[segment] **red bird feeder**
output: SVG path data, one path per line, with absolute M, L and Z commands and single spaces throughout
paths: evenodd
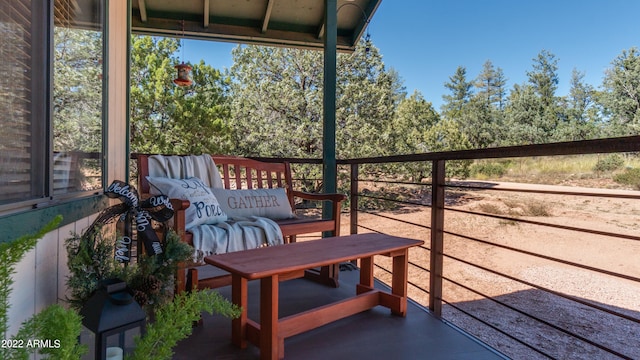
M 184 63 L 175 66 L 178 72 L 177 78 L 173 80 L 174 83 L 179 86 L 188 86 L 192 85 L 193 81 L 189 78 L 189 74 L 192 69 L 191 66 L 188 65 Z

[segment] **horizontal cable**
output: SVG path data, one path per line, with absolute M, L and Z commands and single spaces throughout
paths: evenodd
M 373 229 L 365 226 L 363 225 L 358 224 L 357 226 L 364 229 L 380 234 L 384 234 L 383 232 L 376 230 Z
M 359 197 L 362 197 L 374 199 L 388 201 L 392 202 L 405 204 L 412 205 L 427 207 L 431 207 L 430 205 L 401 200 L 394 199 L 382 197 L 374 196 L 372 195 L 358 194 Z
M 413 286 L 419 290 L 427 294 L 429 294 L 429 290 L 425 289 L 419 285 L 411 281 L 407 281 L 408 284 Z M 389 270 L 377 264 L 374 264 L 375 267 L 381 270 L 382 270 L 390 275 L 392 275 L 392 272 Z M 410 265 L 413 265 L 419 267 L 414 263 L 409 262 Z
M 374 266 L 379 269 L 385 272 L 390 275 L 392 275 L 392 272 L 383 267 L 379 265 L 374 263 Z
M 485 267 L 451 255 L 444 254 L 445 257 L 458 261 L 465 264 L 485 271 L 504 278 L 526 285 L 566 299 L 607 313 L 640 324 L 640 319 L 615 311 L 594 303 L 569 295 L 523 280 Z
M 584 269 L 608 275 L 615 277 L 622 278 L 636 282 L 640 282 L 640 278 L 635 277 L 602 269 L 589 266 L 540 254 L 500 244 L 497 244 L 489 241 L 471 237 L 466 235 L 451 232 L 447 231 L 443 231 L 443 233 L 473 241 L 500 248 L 536 257 Z
M 405 220 L 399 219 L 385 215 L 365 210 L 358 210 L 358 212 L 364 213 L 379 217 L 397 221 L 403 223 L 427 229 L 431 229 L 431 227 L 426 225 L 416 223 Z
M 581 228 L 569 226 L 536 221 L 492 214 L 483 213 L 460 209 L 456 209 L 445 206 L 445 210 L 473 215 L 489 217 L 504 220 L 517 222 L 530 224 L 567 230 L 606 236 L 637 241 L 640 241 L 640 236 L 634 236 L 632 235 L 615 233 L 597 230 Z
M 425 267 L 412 262 L 410 262 L 408 263 L 419 269 L 427 273 L 430 273 L 430 270 Z
M 416 185 L 417 186 L 431 186 L 431 183 L 424 183 L 420 182 L 420 183 L 416 182 L 404 181 L 384 180 L 376 180 L 362 179 L 358 179 L 359 182 L 366 182 L 373 183 L 378 184 L 376 183 L 393 184 Z
M 467 189 L 478 190 L 501 191 L 513 192 L 532 193 L 541 194 L 564 195 L 576 196 L 599 197 L 617 198 L 626 199 L 640 199 L 640 193 L 636 194 L 630 193 L 603 192 L 571 191 L 569 186 L 566 190 L 552 190 L 534 189 L 501 187 L 497 188 L 488 186 L 461 185 L 453 183 L 449 183 L 444 186 L 448 188 Z M 526 186 L 530 184 L 522 184 Z

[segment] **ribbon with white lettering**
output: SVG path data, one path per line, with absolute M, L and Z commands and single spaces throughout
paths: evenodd
M 151 220 L 162 222 L 169 220 L 174 214 L 173 208 L 168 197 L 164 195 L 154 196 L 140 202 L 137 191 L 135 188 L 124 182 L 116 180 L 105 190 L 105 195 L 111 198 L 116 198 L 122 201 L 122 203 L 110 207 L 102 212 L 94 222 L 104 224 L 108 223 L 119 217 L 124 223 L 123 237 L 116 241 L 115 259 L 121 262 L 128 262 L 132 235 L 133 237 L 132 219 L 135 219 L 138 240 L 141 240 L 148 255 L 154 255 L 162 253 L 162 245 L 156 233 L 151 225 Z

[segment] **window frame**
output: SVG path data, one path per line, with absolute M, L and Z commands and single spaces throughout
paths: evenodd
M 101 171 L 99 188 L 58 194 L 54 194 L 54 158 L 53 145 L 54 123 L 53 119 L 54 53 L 54 0 L 30 0 L 32 40 L 31 56 L 31 106 L 31 169 L 32 175 L 30 187 L 34 198 L 0 204 L 0 223 L 15 214 L 32 213 L 36 209 L 40 210 L 63 205 L 57 212 L 64 213 L 68 209 L 75 213 L 73 203 L 82 200 L 75 208 L 96 208 L 96 212 L 106 205 L 100 198 L 104 191 L 107 179 L 108 89 L 107 73 L 108 65 L 108 18 L 109 0 L 99 0 L 102 37 L 102 48 L 101 121 L 101 149 L 100 159 Z

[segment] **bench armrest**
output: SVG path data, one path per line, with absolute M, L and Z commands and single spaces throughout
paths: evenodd
M 174 211 L 186 210 L 190 205 L 190 204 L 189 200 L 177 199 L 170 199 L 170 201 L 174 209 Z
M 346 200 L 347 196 L 343 194 L 333 193 L 311 193 L 293 190 L 292 193 L 294 197 L 298 197 L 304 199 L 316 201 L 323 201 L 327 200 L 336 203 Z
M 188 243 L 192 245 L 185 237 L 186 233 L 185 226 L 186 228 L 186 220 L 185 213 L 186 209 L 190 206 L 189 200 L 177 199 L 170 199 L 170 201 L 174 210 L 173 225 L 173 229 L 180 237 L 183 241 Z
M 296 197 L 308 200 L 317 201 L 331 201 L 331 218 L 334 222 L 334 227 L 333 232 L 335 236 L 339 235 L 340 223 L 341 206 L 342 201 L 346 200 L 347 196 L 343 194 L 333 193 L 309 193 L 295 190 L 291 192 L 293 196 Z

